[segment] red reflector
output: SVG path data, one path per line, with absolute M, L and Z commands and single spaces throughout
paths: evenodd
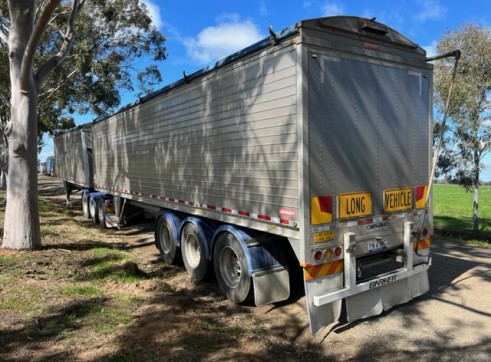
M 249 212 L 245 211 L 238 211 L 238 214 L 242 216 L 247 216 L 247 218 L 250 214 Z
M 319 196 L 318 198 L 320 209 L 322 212 L 332 214 L 332 197 L 330 196 Z
M 425 187 L 424 185 L 422 186 L 417 186 L 416 189 L 416 201 L 423 199 L 425 191 Z
M 368 219 L 364 219 L 357 221 L 358 225 L 364 225 L 373 223 L 373 218 L 366 218 Z
M 339 257 L 340 256 L 342 252 L 342 248 L 338 246 L 338 247 L 335 248 L 334 253 L 336 257 Z
M 271 220 L 271 217 L 266 215 L 258 215 L 258 217 L 257 215 L 258 219 L 269 221 Z
M 222 208 L 222 212 L 229 213 L 230 213 L 233 211 L 229 208 Z
M 318 250 L 314 252 L 314 260 L 316 261 L 320 261 L 322 258 L 323 253 L 319 250 Z

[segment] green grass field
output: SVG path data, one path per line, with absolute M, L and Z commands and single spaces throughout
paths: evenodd
M 453 185 L 435 184 L 433 190 L 433 211 L 435 227 L 438 231 L 466 234 L 473 239 L 484 241 L 489 243 L 491 239 L 491 190 L 489 186 L 482 186 L 479 190 L 479 233 L 472 233 L 473 192 L 466 192 L 462 186 Z

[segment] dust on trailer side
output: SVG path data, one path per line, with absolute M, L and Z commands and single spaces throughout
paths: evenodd
M 433 232 L 431 210 L 426 203 L 431 166 L 432 122 L 432 68 L 423 49 L 396 31 L 374 20 L 354 17 L 331 17 L 303 21 L 226 58 L 215 65 L 192 74 L 92 124 L 92 141 L 94 185 L 86 194 L 94 208 L 88 213 L 103 226 L 122 224 L 135 208 L 156 215 L 156 244 L 165 262 L 176 263 L 182 259 L 187 271 L 194 279 L 201 280 L 214 272 L 221 288 L 230 300 L 239 304 L 251 299 L 258 305 L 285 300 L 290 296 L 291 260 L 302 267 L 310 325 L 314 334 L 340 316 L 343 301 L 349 321 L 378 314 L 428 291 L 429 244 Z

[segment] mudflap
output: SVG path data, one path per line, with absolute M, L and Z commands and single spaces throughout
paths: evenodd
M 311 331 L 314 336 L 323 328 L 333 322 L 339 319 L 341 314 L 342 300 L 337 300 L 323 305 L 317 306 L 314 303 L 314 297 L 320 295 L 325 294 L 333 290 L 333 288 L 341 288 L 343 284 L 343 278 L 342 274 L 332 274 L 324 277 L 310 280 L 305 280 L 305 286 L 306 300 Z
M 407 278 L 360 293 L 346 298 L 346 310 L 348 322 L 354 322 L 356 320 L 378 315 L 388 310 L 397 305 L 405 303 L 416 297 L 421 295 L 429 291 L 428 273 L 426 269 L 425 271 L 411 276 Z
M 272 270 L 258 272 L 253 274 L 254 294 L 255 305 L 260 306 L 271 303 L 283 301 L 288 299 L 290 295 L 289 271 L 284 268 L 276 268 Z
M 106 227 L 109 228 L 119 228 L 120 218 L 114 214 L 112 213 L 106 213 Z

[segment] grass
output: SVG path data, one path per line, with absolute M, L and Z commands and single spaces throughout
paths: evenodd
M 129 253 L 114 248 L 107 240 L 105 232 L 84 222 L 77 222 L 74 211 L 67 209 L 51 200 L 41 197 L 39 202 L 42 238 L 44 249 L 40 251 L 23 251 L 0 254 L 0 321 L 6 314 L 25 325 L 22 332 L 29 340 L 42 340 L 48 338 L 73 338 L 82 328 L 97 337 L 114 331 L 131 321 L 134 310 L 141 300 L 133 295 L 128 296 L 123 291 L 115 290 L 114 286 L 134 283 L 149 278 L 138 267 Z M 0 208 L 0 224 L 3 225 L 5 203 Z M 0 199 L 4 196 L 0 193 Z
M 146 279 L 146 275 L 141 271 L 138 268 L 128 253 L 113 249 L 107 248 L 96 248 L 91 251 L 93 257 L 84 262 L 83 266 L 90 266 L 90 273 L 82 276 L 78 279 L 85 280 L 99 280 L 110 279 L 123 282 L 131 283 L 140 281 Z
M 482 186 L 479 190 L 479 207 L 478 211 L 479 221 L 479 229 L 476 233 L 472 230 L 473 222 L 473 200 L 474 196 L 472 192 L 466 192 L 463 187 L 457 185 L 435 184 L 433 191 L 433 206 L 434 224 L 437 232 L 442 234 L 447 240 L 461 241 L 465 241 L 466 243 L 483 247 L 488 247 L 491 239 L 491 191 L 489 186 Z
M 28 285 L 24 284 L 16 287 L 14 286 L 9 288 L 9 292 L 3 300 L 0 299 L 2 308 L 13 312 L 25 315 L 30 318 L 31 318 L 38 314 L 43 306 L 43 296 L 44 294 L 42 289 L 34 285 Z
M 104 295 L 104 291 L 99 287 L 88 284 L 78 284 L 74 285 L 70 285 L 60 288 L 60 294 L 68 296 L 73 298 L 84 297 L 100 297 Z
M 42 360 L 70 360 L 70 350 L 74 344 L 81 350 L 102 348 L 108 342 L 117 346 L 108 360 L 134 361 L 143 360 L 162 360 L 162 355 L 155 357 L 150 349 L 143 350 L 144 346 L 159 347 L 163 351 L 174 351 L 175 360 L 199 360 L 201 356 L 212 356 L 217 351 L 224 350 L 222 357 L 238 343 L 261 342 L 271 356 L 285 356 L 288 343 L 283 339 L 271 334 L 269 328 L 259 326 L 247 312 L 242 313 L 239 325 L 230 324 L 230 319 L 240 318 L 238 313 L 231 318 L 229 309 L 216 300 L 211 301 L 184 297 L 182 285 L 166 278 L 165 273 L 155 280 L 140 269 L 133 254 L 124 249 L 119 249 L 120 239 L 111 239 L 111 233 L 96 227 L 76 213 L 48 199 L 40 198 L 40 213 L 44 249 L 40 251 L 0 252 L 0 336 L 3 347 L 0 357 L 16 355 L 27 342 L 33 351 L 44 342 L 44 349 L 56 344 L 65 354 L 49 356 Z M 460 242 L 462 234 L 468 240 L 472 226 L 472 194 L 466 194 L 464 189 L 451 185 L 436 185 L 434 189 L 434 222 L 440 232 L 454 232 L 445 235 L 445 239 Z M 472 243 L 481 246 L 489 246 L 486 237 L 491 231 L 491 193 L 488 187 L 482 187 L 480 197 L 481 231 L 472 235 Z M 156 329 L 152 339 L 145 338 L 149 326 Z M 203 308 L 204 313 L 195 319 L 193 310 Z M 0 225 L 3 225 L 4 205 L 0 205 Z M 304 352 L 302 348 L 292 350 L 299 355 Z M 175 329 L 176 334 L 164 334 Z

